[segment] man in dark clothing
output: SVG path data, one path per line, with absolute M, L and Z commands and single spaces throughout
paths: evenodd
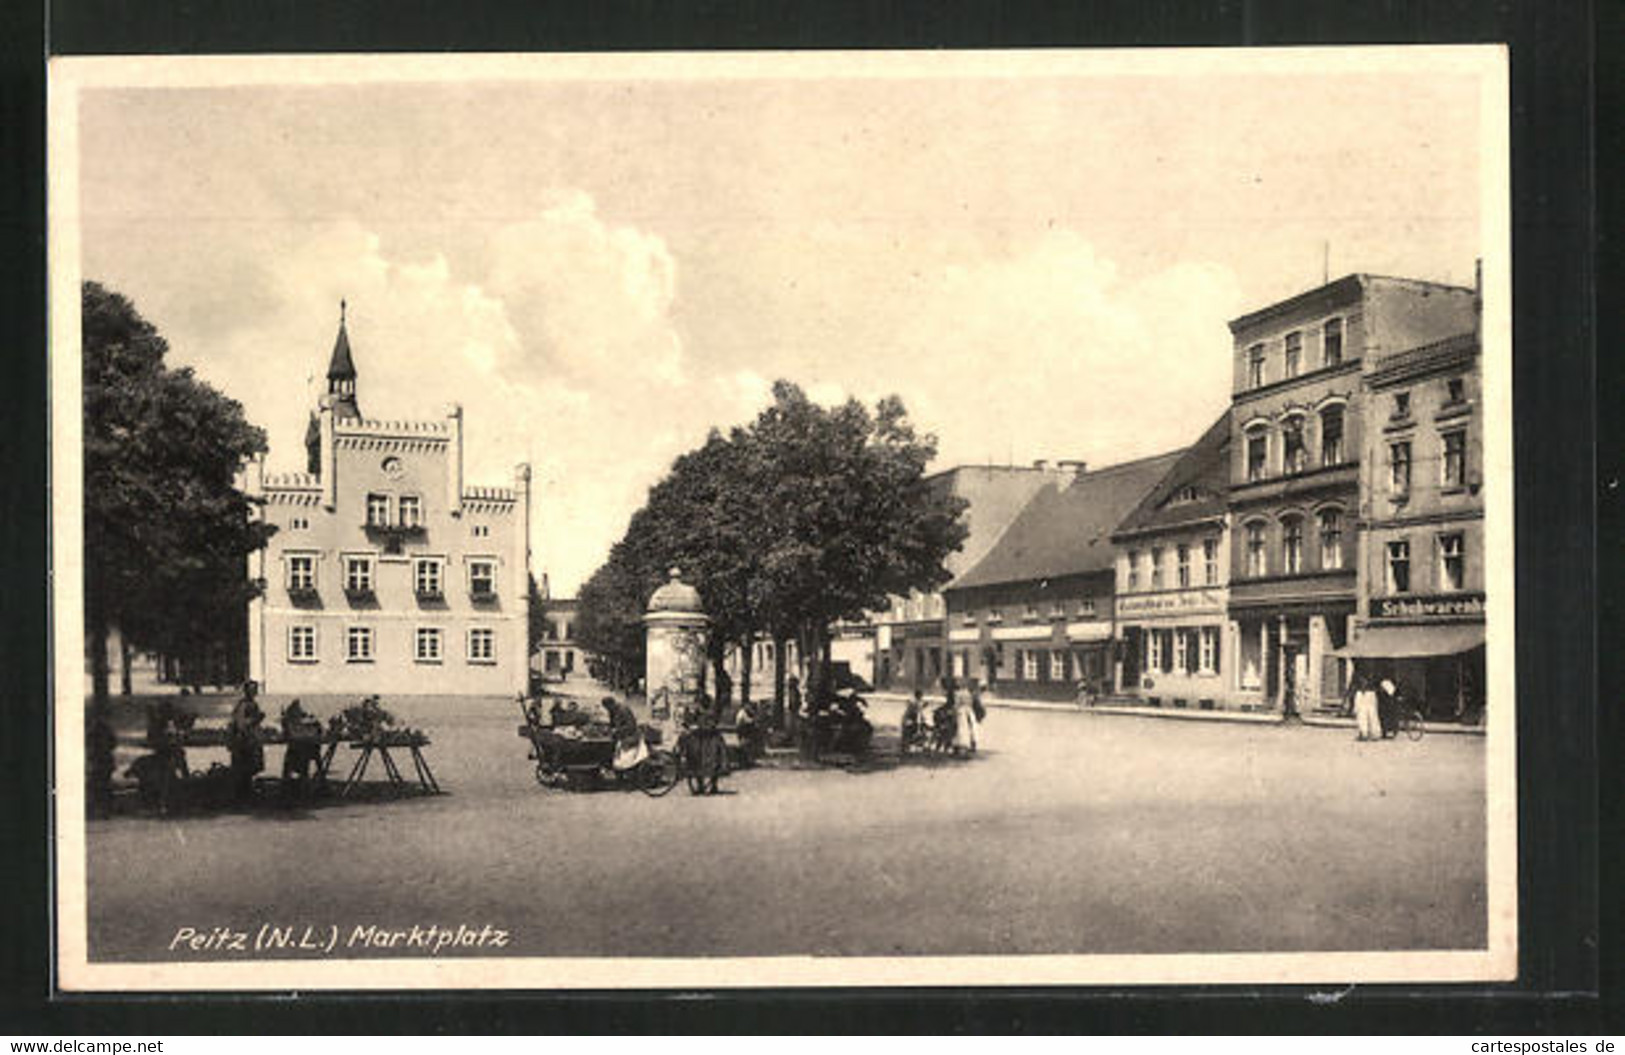
M 259 733 L 264 714 L 257 702 L 257 682 L 250 680 L 244 683 L 242 696 L 234 707 L 227 733 L 234 797 L 240 803 L 252 798 L 254 777 L 264 769 L 264 750 Z

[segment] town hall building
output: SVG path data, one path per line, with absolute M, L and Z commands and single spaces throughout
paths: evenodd
M 270 694 L 484 695 L 521 693 L 527 688 L 530 468 L 519 464 L 511 488 L 464 484 L 464 424 L 461 406 L 451 405 L 438 420 L 384 421 L 362 416 L 355 367 L 342 308 L 339 329 L 327 374 L 328 389 L 309 421 L 305 471 L 267 473 L 262 459 L 250 464 L 245 490 L 258 504 L 259 515 L 276 528 L 267 546 L 250 557 L 250 575 L 265 585 L 249 610 L 249 674 Z

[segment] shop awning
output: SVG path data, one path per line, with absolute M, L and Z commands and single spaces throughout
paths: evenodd
M 1410 658 L 1455 655 L 1482 646 L 1484 642 L 1484 627 L 1480 625 L 1368 627 L 1357 632 L 1355 639 L 1331 654 L 1343 658 Z

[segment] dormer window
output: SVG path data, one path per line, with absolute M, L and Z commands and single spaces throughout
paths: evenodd
M 1170 501 L 1169 505 L 1175 505 L 1193 503 L 1199 500 L 1200 494 L 1196 486 L 1184 486 L 1175 491 Z

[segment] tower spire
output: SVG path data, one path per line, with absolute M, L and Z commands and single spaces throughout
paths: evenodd
M 360 418 L 356 397 L 356 383 L 357 375 L 347 333 L 347 302 L 341 298 L 340 322 L 327 374 L 329 394 L 333 400 L 335 415 L 340 418 Z

